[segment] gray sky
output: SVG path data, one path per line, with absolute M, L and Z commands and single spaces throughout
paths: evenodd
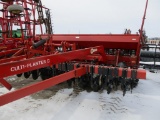
M 119 33 L 123 33 L 125 28 L 130 28 L 132 32 L 132 33 L 136 33 L 140 27 L 144 11 L 145 5 L 146 0 L 41 0 L 44 5 L 52 10 L 52 20 L 54 25 L 54 29 L 55 33 L 94 33 L 92 34 L 99 33 L 111 33 L 115 34 Z M 160 0 L 149 0 L 147 14 L 144 28 L 145 28 L 146 32 L 149 37 L 160 37 Z

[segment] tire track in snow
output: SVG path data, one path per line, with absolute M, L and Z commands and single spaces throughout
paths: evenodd
M 110 98 L 112 102 L 108 102 L 108 104 L 110 107 L 111 112 L 114 113 L 126 113 L 127 109 L 127 107 L 126 109 L 124 105 L 122 108 L 122 100 L 118 97 L 112 97 Z
M 120 96 L 119 95 L 121 94 L 113 93 L 117 95 L 114 95 L 114 96 L 110 94 L 111 95 L 107 95 L 105 92 L 104 94 L 100 95 L 99 99 L 101 108 L 102 110 L 101 114 L 99 119 L 106 119 L 106 118 L 110 120 L 115 120 L 119 119 L 119 116 L 123 116 L 122 115 L 127 117 L 128 112 L 128 108 L 124 105 L 124 102 Z

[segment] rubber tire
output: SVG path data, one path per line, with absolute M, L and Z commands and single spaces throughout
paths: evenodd
M 18 77 L 20 77 L 22 76 L 22 73 L 20 74 L 15 75 Z
M 72 79 L 68 80 L 67 79 L 67 84 L 70 89 L 72 86 Z
M 25 71 L 24 76 L 26 79 L 30 77 L 30 72 L 26 72 Z
M 39 75 L 39 74 L 38 70 L 34 70 L 30 73 L 32 73 L 32 77 L 34 80 L 38 79 Z
M 24 11 L 24 8 L 22 6 L 15 4 L 8 6 L 7 9 L 8 11 L 14 14 L 19 14 Z
M 99 80 L 99 76 L 96 76 L 94 79 L 93 85 L 91 87 L 94 92 L 98 92 L 100 89 Z
M 87 88 L 86 87 L 86 83 L 83 81 L 81 80 L 78 82 L 78 86 L 83 89 Z
M 99 85 L 96 83 L 94 83 L 92 89 L 94 92 L 98 92 L 99 90 Z
M 43 68 L 39 71 L 41 72 L 40 77 L 41 75 L 42 80 L 45 80 L 50 78 L 54 76 L 53 71 L 53 69 L 49 67 L 45 67 L 47 68 Z

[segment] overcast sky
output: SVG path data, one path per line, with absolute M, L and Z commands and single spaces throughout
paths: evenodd
M 47 7 L 51 9 L 52 15 L 52 20 L 54 25 L 54 29 L 55 33 L 94 33 L 92 34 L 99 33 L 116 33 L 123 33 L 125 28 L 130 28 L 132 32 L 132 33 L 136 33 L 140 27 L 141 25 L 143 15 L 145 6 L 146 0 L 42 0 L 42 3 Z M 160 37 L 160 0 L 149 0 L 148 8 L 147 13 L 146 19 L 144 27 L 148 36 L 151 37 Z

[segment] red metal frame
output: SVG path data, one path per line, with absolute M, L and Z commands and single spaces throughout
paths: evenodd
M 51 78 L 45 81 L 39 82 L 20 89 L 0 96 L 0 106 L 4 105 L 8 103 L 16 100 L 26 96 L 42 90 L 58 84 L 68 80 L 72 78 L 76 78 L 86 74 L 86 73 L 90 71 L 91 70 L 87 69 L 88 65 L 87 66 L 83 65 L 82 66 L 84 67 L 77 68 L 73 70 L 68 72 Z M 138 70 L 137 78 L 141 79 L 145 79 L 146 75 L 146 74 L 145 70 Z M 128 72 L 127 77 L 130 77 L 131 75 L 131 69 L 128 69 Z M 122 68 L 119 68 L 119 76 L 122 76 Z M 98 66 L 95 66 L 96 70 L 95 68 L 95 73 L 98 73 Z
M 94 47 L 78 50 L 67 52 L 62 53 L 58 54 L 52 55 L 43 56 L 29 59 L 17 61 L 16 62 L 12 62 L 0 64 L 0 69 L 2 70 L 3 68 L 3 71 L 0 72 L 0 78 L 1 78 L 17 74 L 25 72 L 30 71 L 37 69 L 42 68 L 53 65 L 64 62 L 69 61 L 80 58 L 80 57 L 84 59 L 85 60 L 87 55 L 90 55 L 92 49 L 96 49 L 97 50 L 93 53 L 99 52 L 100 54 L 102 50 L 103 52 L 103 46 L 97 46 L 99 47 Z M 19 67 L 19 69 L 15 69 Z M 35 64 L 37 65 L 34 65 Z M 14 69 L 16 70 L 13 70 Z
M 65 73 L 61 75 L 56 76 L 44 81 L 37 83 L 36 83 L 33 85 L 27 86 L 29 87 L 22 88 L 18 90 L 14 91 L 4 95 L 0 96 L 0 106 L 4 105 L 15 100 L 22 98 L 26 96 L 37 92 L 50 87 L 56 85 L 72 78 L 79 77 L 85 74 L 86 74 L 86 70 L 85 67 L 80 67 L 82 68 L 78 68 L 67 73 Z
M 99 45 L 103 45 L 105 49 L 105 51 L 111 50 L 112 49 L 116 53 L 112 54 L 105 53 L 107 62 L 104 63 L 109 64 L 115 66 L 120 62 L 124 62 L 128 65 L 126 66 L 134 67 L 138 67 L 140 53 L 139 49 L 138 49 L 141 42 L 140 35 L 138 34 L 115 34 L 111 35 L 103 34 L 53 34 L 51 38 L 51 40 L 53 43 L 54 44 L 61 44 L 62 41 L 66 41 L 66 43 L 75 44 L 77 49 L 81 48 L 81 49 L 89 47 L 93 47 Z M 116 54 L 118 51 L 119 53 L 125 50 L 131 52 L 132 50 L 136 52 L 135 53 L 134 56 L 128 55 L 124 55 Z M 47 37 L 47 35 L 38 35 L 36 38 L 38 41 L 39 37 L 43 38 L 43 39 Z M 87 59 L 92 59 L 96 56 L 91 55 L 93 56 Z M 100 56 L 97 56 L 100 62 L 101 60 Z M 52 43 L 49 44 L 52 46 Z
M 27 33 L 28 36 L 33 36 L 25 40 L 23 33 L 21 38 L 14 38 L 6 36 L 6 34 L 3 34 L 3 41 L 0 45 L 0 71 L 0 83 L 8 89 L 10 90 L 12 87 L 8 82 L 4 80 L 4 77 L 12 76 L 13 75 L 40 69 L 43 68 L 68 62 L 74 64 L 74 70 L 53 77 L 41 82 L 14 91 L 0 96 L 0 106 L 34 93 L 52 86 L 70 79 L 80 77 L 92 71 L 89 67 L 94 67 L 94 74 L 99 74 L 98 71 L 99 67 L 103 64 L 103 68 L 116 68 L 118 71 L 118 77 L 122 77 L 122 71 L 125 69 L 127 72 L 127 78 L 131 78 L 131 71 L 136 70 L 136 79 L 146 79 L 146 70 L 138 70 L 140 51 L 141 47 L 141 43 L 143 43 L 143 36 L 142 32 L 145 18 L 148 1 L 146 3 L 146 7 L 141 27 L 140 34 L 103 34 L 51 34 L 43 34 L 42 25 L 36 18 L 36 14 L 35 7 L 38 5 L 29 0 L 25 0 L 21 1 L 13 2 L 19 4 L 22 4 L 27 9 L 29 4 L 31 7 L 31 12 L 33 16 L 33 20 L 31 20 L 29 14 L 28 10 L 25 10 L 24 15 L 24 20 L 20 17 L 13 19 L 9 19 L 5 17 L 9 15 L 8 11 L 3 11 L 3 17 L 0 17 L 1 27 L 2 25 L 2 31 L 8 31 L 7 22 L 11 23 L 10 30 L 9 32 L 11 33 L 14 22 L 18 23 L 22 30 L 26 20 L 34 24 L 27 24 L 26 26 L 28 30 Z M 39 25 L 41 29 L 41 34 L 36 35 L 35 26 Z M 12 2 L 8 3 L 4 3 L 0 2 L 5 10 L 7 6 L 13 4 Z M 121 62 L 126 64 L 127 68 L 119 68 L 118 65 Z M 34 45 L 41 42 L 45 42 L 35 47 Z M 80 68 L 77 68 L 77 63 L 78 63 Z M 41 6 L 41 8 L 48 9 L 42 6 Z M 7 58 L 10 53 L 11 57 Z M 6 50 L 10 48 L 12 50 Z
M 40 57 L 24 60 L 22 60 L 18 62 L 14 62 L 3 64 L 0 65 L 0 69 L 4 68 L 3 69 L 3 71 L 1 71 L 0 76 L 1 77 L 0 81 L 6 88 L 11 89 L 11 85 L 3 79 L 3 77 L 12 75 L 17 74 L 18 74 L 21 72 L 25 72 L 48 66 L 54 65 L 60 63 L 67 61 L 69 61 L 82 57 L 84 60 L 86 56 L 95 53 L 102 53 L 103 49 L 103 47 L 101 46 L 99 47 L 89 48 L 81 50 L 77 50 L 69 52 L 65 52 L 60 54 L 55 55 L 51 55 Z M 86 68 L 88 68 L 92 65 L 88 65 L 82 64 L 80 68 L 79 69 L 75 68 L 75 70 L 63 74 L 49 79 L 45 81 L 41 82 L 35 84 L 18 90 L 4 95 L 0 96 L 0 105 L 3 105 L 7 103 L 11 102 L 20 98 L 25 97 L 25 96 L 52 86 L 65 81 L 74 77 L 82 76 L 83 75 L 90 71 L 91 70 Z M 145 70 L 138 70 L 137 73 L 137 79 L 145 79 L 146 75 L 146 74 Z M 127 69 L 127 77 L 131 78 L 131 69 Z M 122 76 L 122 68 L 118 68 L 119 70 L 118 76 Z M 98 66 L 95 66 L 95 74 L 98 74 Z M 92 50 L 95 49 L 95 50 L 93 53 Z
M 33 2 L 35 1 L 31 0 L 24 0 L 22 1 L 18 0 L 16 1 L 4 2 L 0 2 L 0 3 L 2 6 L 2 8 L 0 12 L 2 12 L 2 17 L 0 17 L 0 25 L 2 29 L 2 38 L 0 38 L 0 39 L 2 42 L 1 44 L 0 42 L 0 47 L 2 50 L 6 50 L 15 49 L 20 47 L 25 46 L 25 44 L 29 44 L 34 42 L 35 40 L 36 29 L 35 28 L 39 26 L 41 30 L 40 34 L 44 34 L 42 29 L 42 25 L 44 25 L 44 23 L 40 23 L 38 16 L 35 14 L 37 14 L 36 7 L 38 6 L 42 8 L 42 10 L 47 10 L 49 9 L 41 5 L 36 5 L 38 4 Z M 24 6 L 24 12 L 19 14 L 20 15 L 14 14 L 13 14 L 7 11 L 7 7 L 13 4 L 14 4 L 21 5 L 23 8 Z M 18 26 L 22 34 L 23 35 L 19 38 L 13 38 L 12 33 L 12 29 L 13 31 L 14 26 Z M 25 29 L 26 33 L 24 36 L 24 29 Z M 25 38 L 26 36 L 30 36 L 29 38 Z M 8 34 L 9 32 L 10 34 L 10 35 Z M 8 25 L 9 23 L 9 27 Z M 27 43 L 26 42 L 27 40 Z

